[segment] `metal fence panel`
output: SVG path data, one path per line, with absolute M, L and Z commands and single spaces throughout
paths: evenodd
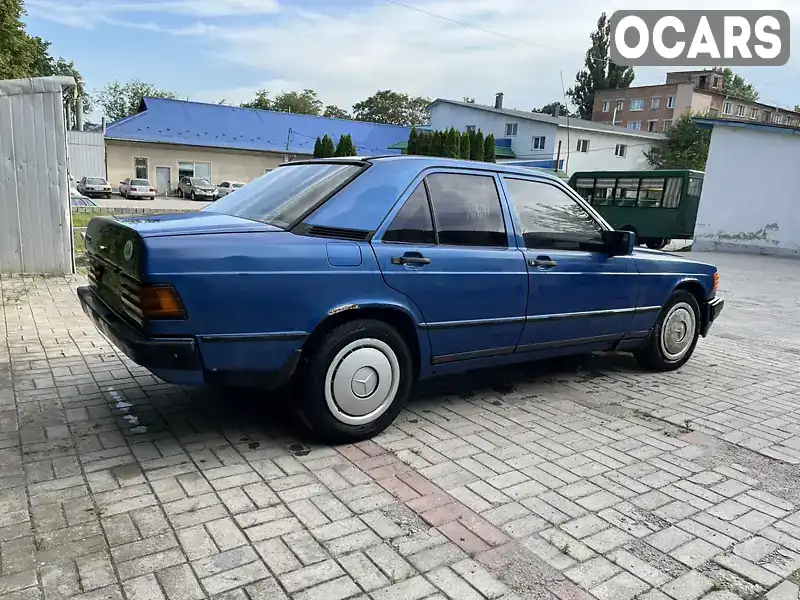
M 104 137 L 102 132 L 67 131 L 67 140 L 69 167 L 69 174 L 76 182 L 85 177 L 102 177 L 107 178 L 106 170 Z

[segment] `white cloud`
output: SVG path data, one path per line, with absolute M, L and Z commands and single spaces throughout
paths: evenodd
M 117 25 L 141 27 L 182 36 L 200 34 L 214 41 L 207 50 L 217 62 L 248 67 L 264 74 L 247 86 L 195 90 L 190 96 L 199 100 L 236 102 L 251 98 L 259 87 L 274 93 L 309 87 L 317 90 L 324 103 L 347 107 L 383 88 L 419 95 L 450 98 L 475 97 L 478 102 L 491 103 L 496 92 L 504 92 L 506 106 L 527 109 L 562 99 L 561 74 L 566 88 L 572 85 L 576 71 L 583 66 L 583 57 L 601 9 L 609 14 L 620 8 L 663 9 L 663 0 L 607 1 L 599 8 L 597 0 L 563 0 L 559 4 L 540 0 L 397 0 L 422 10 L 503 34 L 507 38 L 454 23 L 382 0 L 339 2 L 327 11 L 305 9 L 268 0 L 169 0 L 165 2 L 97 3 L 97 14 Z M 756 84 L 765 99 L 793 104 L 800 91 L 790 80 L 799 81 L 797 60 L 780 69 L 737 69 Z M 800 21 L 800 4 L 793 0 L 705 0 L 703 9 L 783 9 Z M 156 8 L 192 16 L 197 21 L 176 29 L 159 21 L 157 13 L 148 13 L 147 20 L 128 20 L 124 16 Z M 77 0 L 28 0 L 29 7 L 48 5 L 52 18 L 75 19 L 67 7 L 75 8 Z M 636 84 L 662 83 L 664 69 L 637 69 Z M 236 26 L 216 27 L 210 16 L 229 14 L 249 15 Z M 697 0 L 674 0 L 671 9 L 697 9 Z M 182 42 L 174 40 L 176 51 Z
M 142 0 L 136 2 L 124 1 L 82 0 L 27 0 L 26 7 L 31 14 L 73 26 L 91 27 L 96 20 L 104 21 L 114 15 L 131 14 L 163 14 L 167 13 L 200 17 L 218 17 L 244 15 L 263 15 L 277 12 L 280 8 L 277 0 Z

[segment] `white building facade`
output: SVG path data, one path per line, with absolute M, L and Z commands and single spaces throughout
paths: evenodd
M 654 147 L 660 147 L 666 139 L 663 134 L 639 131 L 578 119 L 557 118 L 546 114 L 505 109 L 496 106 L 503 102 L 500 96 L 495 107 L 463 102 L 438 99 L 431 104 L 431 130 L 457 129 L 462 132 L 472 129 L 481 130 L 484 135 L 493 134 L 499 147 L 508 147 L 514 153 L 512 157 L 498 156 L 497 161 L 513 160 L 518 164 L 523 161 L 531 166 L 551 168 L 558 162 L 559 168 L 569 173 L 590 170 L 615 170 L 622 171 L 650 169 L 644 153 Z
M 800 129 L 762 123 L 732 121 L 725 119 L 695 118 L 699 126 L 712 128 L 711 142 L 696 223 L 693 251 L 737 251 L 800 258 L 800 190 L 791 183 L 791 177 L 780 175 L 793 173 L 800 162 Z

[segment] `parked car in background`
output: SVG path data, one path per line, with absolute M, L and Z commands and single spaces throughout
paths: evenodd
M 97 206 L 97 203 L 89 197 L 83 195 L 75 189 L 70 189 L 70 202 L 72 207 L 89 206 Z
M 83 177 L 77 184 L 77 189 L 82 195 L 90 197 L 99 197 L 101 196 L 110 199 L 112 194 L 112 189 L 109 183 L 105 178 L 99 177 Z
M 241 182 L 233 181 L 222 181 L 217 187 L 218 197 L 223 197 L 238 189 L 244 187 L 245 183 Z
M 140 198 L 153 200 L 155 197 L 156 189 L 147 179 L 134 179 L 126 178 L 124 181 L 120 182 L 119 191 L 119 195 L 125 198 Z
M 398 416 L 418 378 L 564 355 L 601 351 L 631 351 L 642 366 L 655 371 L 673 371 L 686 363 L 723 308 L 717 267 L 672 254 L 635 247 L 635 233 L 613 230 L 595 209 L 558 177 L 517 167 L 442 158 L 398 156 L 394 157 L 321 159 L 286 163 L 243 188 L 193 213 L 152 215 L 147 219 L 94 217 L 87 227 L 90 285 L 77 290 L 84 312 L 125 354 L 163 380 L 180 385 L 280 385 L 291 380 L 302 420 L 329 442 L 364 440 L 384 430 Z
M 215 200 L 218 196 L 217 188 L 207 179 L 194 177 L 185 177 L 180 180 L 178 187 L 178 196 L 182 198 L 187 198 L 193 200 L 200 199 L 211 200 Z

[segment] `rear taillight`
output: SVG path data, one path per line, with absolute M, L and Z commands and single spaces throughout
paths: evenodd
M 714 294 L 718 293 L 719 287 L 719 273 L 717 270 L 714 275 Z
M 149 190 L 150 192 L 154 192 L 156 191 L 155 188 L 150 188 Z
M 121 300 L 126 314 L 141 324 L 146 320 L 163 320 L 186 319 L 186 312 L 178 293 L 171 285 L 138 285 L 132 282 L 126 281 L 122 284 L 121 293 Z

